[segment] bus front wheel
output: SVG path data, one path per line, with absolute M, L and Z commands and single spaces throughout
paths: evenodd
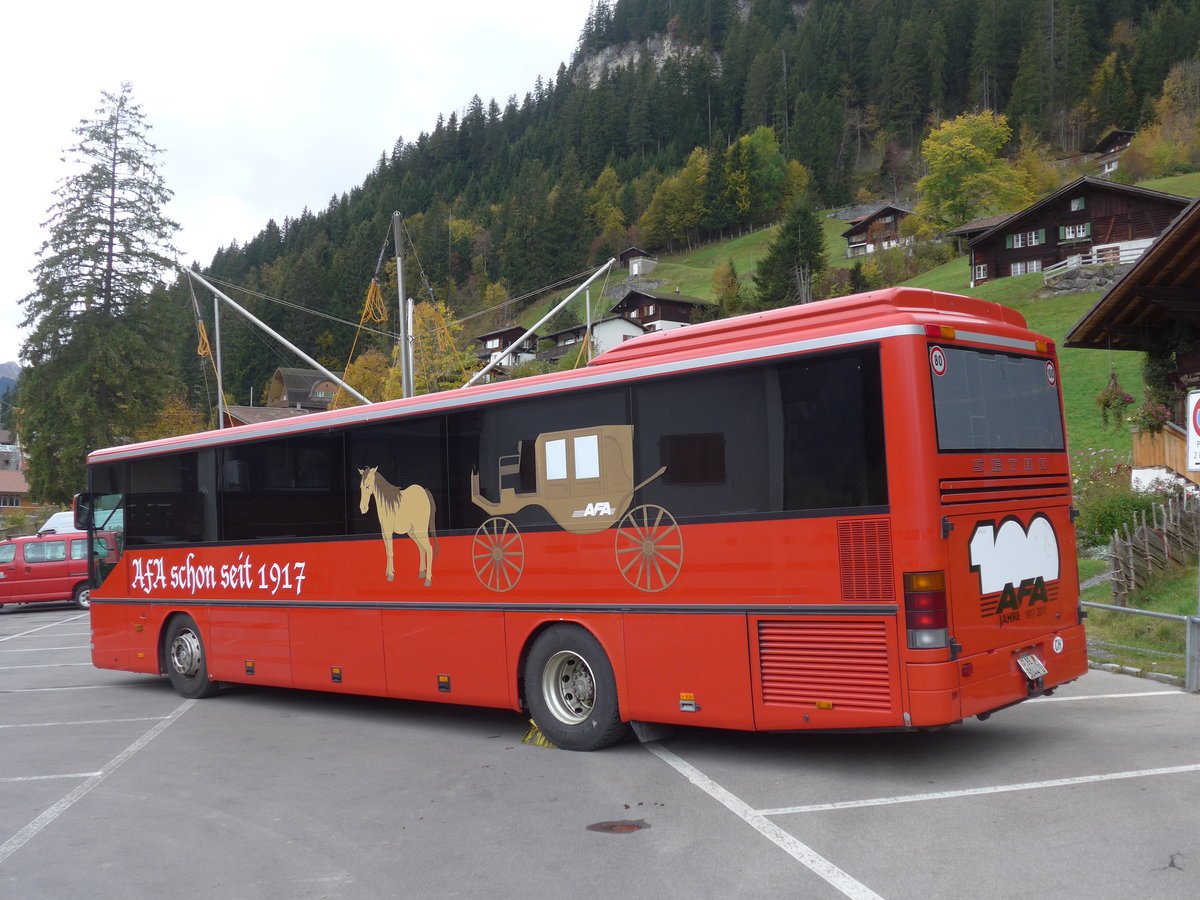
M 602 647 L 595 637 L 578 626 L 562 624 L 552 626 L 538 636 L 531 646 L 525 665 L 525 690 L 527 703 L 534 722 L 550 742 L 563 749 L 585 751 L 599 749 L 624 739 L 629 734 L 629 726 L 621 721 L 613 669 Z
M 164 641 L 164 653 L 167 673 L 174 688 L 181 696 L 191 699 L 198 699 L 212 696 L 219 692 L 219 683 L 209 679 L 204 644 L 197 625 L 190 616 L 181 615 L 171 619 Z

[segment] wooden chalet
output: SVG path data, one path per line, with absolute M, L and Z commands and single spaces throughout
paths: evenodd
M 1104 350 L 1153 351 L 1176 345 L 1181 337 L 1190 345 L 1175 353 L 1174 382 L 1181 395 L 1173 411 L 1173 421 L 1159 434 L 1135 433 L 1133 462 L 1136 468 L 1164 467 L 1194 481 L 1200 480 L 1196 473 L 1187 474 L 1184 392 L 1200 387 L 1200 198 L 1189 203 L 1124 275 L 1099 300 L 1066 335 L 1065 347 Z
M 327 410 L 337 391 L 339 385 L 323 373 L 310 369 L 288 368 L 277 368 L 268 385 L 267 407 L 276 408 L 292 408 L 309 412 Z M 342 373 L 337 373 L 340 379 Z
M 1089 151 L 1093 154 L 1101 175 L 1108 176 L 1119 168 L 1119 158 L 1130 145 L 1136 132 L 1122 129 L 1112 129 L 1105 135 Z
M 899 246 L 902 241 L 899 231 L 899 224 L 903 219 L 911 214 L 911 210 L 894 204 L 886 203 L 880 205 L 872 212 L 853 220 L 850 227 L 842 235 L 847 241 L 846 257 L 856 257 Z
M 647 331 L 662 331 L 691 324 L 693 311 L 697 308 L 711 305 L 707 300 L 680 294 L 676 288 L 675 293 L 632 289 L 609 311 L 611 315 L 624 317 L 641 326 Z
M 1084 176 L 1001 222 L 969 242 L 971 287 L 1003 277 L 1085 265 L 1121 264 L 1134 262 L 1189 201 L 1179 196 Z
M 475 356 L 485 364 L 498 360 L 497 368 L 502 370 L 499 374 L 503 374 L 507 369 L 525 361 L 535 359 L 538 351 L 538 334 L 532 334 L 518 346 L 513 348 L 510 352 L 504 353 L 513 343 L 522 337 L 528 329 L 518 325 L 510 325 L 475 337 L 481 346 Z

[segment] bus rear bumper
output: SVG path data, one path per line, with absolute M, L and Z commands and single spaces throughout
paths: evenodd
M 911 725 L 917 727 L 929 727 L 948 724 L 973 716 L 984 715 L 1046 693 L 1083 675 L 1088 669 L 1086 637 L 1082 626 L 1071 626 L 1045 636 L 1033 643 L 1014 644 L 991 651 L 937 663 L 909 663 L 908 668 Z M 1045 676 L 1033 681 L 1026 676 L 1018 662 L 1019 657 L 1033 653 L 1047 669 Z M 1061 638 L 1061 649 L 1054 651 Z

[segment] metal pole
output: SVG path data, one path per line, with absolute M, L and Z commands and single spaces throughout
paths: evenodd
M 561 301 L 527 331 L 481 370 L 465 383 L 463 387 L 469 387 L 491 370 L 515 348 L 521 344 L 543 324 L 555 315 L 561 309 L 615 263 L 615 258 L 611 258 L 565 298 Z
M 590 308 L 590 287 L 585 293 L 585 321 L 586 325 L 585 332 L 586 350 L 589 363 L 594 357 L 592 343 L 592 326 Z
M 393 224 L 397 279 L 399 318 L 399 336 L 398 340 L 402 381 L 402 396 L 406 398 L 413 396 L 413 369 L 409 319 L 407 314 L 403 275 L 402 252 L 402 216 L 397 210 L 393 215 Z
M 1186 623 L 1186 648 L 1185 690 L 1189 692 L 1200 692 L 1200 616 L 1188 616 Z
M 213 292 L 215 296 L 223 300 L 233 309 L 301 358 L 311 366 L 338 384 L 346 391 L 366 405 L 372 402 L 347 384 L 342 379 L 319 363 L 240 306 L 197 273 L 190 270 L 184 270 L 190 276 L 198 281 Z
M 218 429 L 225 428 L 226 409 L 223 388 L 221 353 L 221 342 L 219 309 L 220 305 L 216 296 L 214 294 L 214 318 L 215 360 L 218 394 L 218 414 L 219 418 Z

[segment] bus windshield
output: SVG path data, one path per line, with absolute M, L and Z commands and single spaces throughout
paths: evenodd
M 957 347 L 936 346 L 931 348 L 931 363 L 935 412 L 939 450 L 943 451 L 1064 450 L 1065 443 L 1054 364 L 1048 359 Z

